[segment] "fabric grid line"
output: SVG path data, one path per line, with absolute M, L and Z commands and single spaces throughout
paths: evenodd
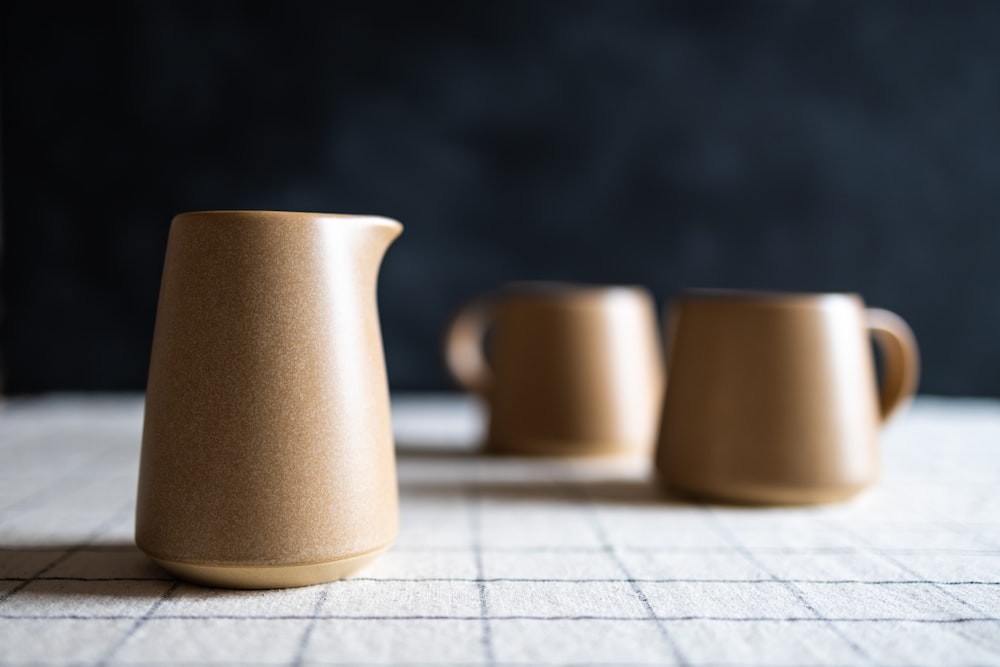
M 475 558 L 476 582 L 479 598 L 479 614 L 482 625 L 482 642 L 484 662 L 488 665 L 495 665 L 495 657 L 493 648 L 492 629 L 490 623 L 486 584 L 483 567 L 482 548 L 480 541 L 480 499 L 475 488 L 468 490 L 469 519 L 473 553 Z M 459 581 L 456 579 L 446 579 L 442 581 Z
M 773 572 L 767 568 L 728 531 L 723 523 L 714 521 L 715 517 L 711 507 L 704 507 L 708 517 L 713 518 L 712 525 L 717 527 L 722 535 L 724 540 L 732 544 L 734 550 L 744 556 L 752 565 L 761 569 L 774 582 L 782 584 L 802 605 L 822 623 L 841 639 L 857 657 L 866 662 L 871 660 L 870 656 L 855 642 L 816 609 L 790 581 L 781 579 Z
M 686 665 L 688 663 L 664 623 L 664 619 L 659 618 L 641 587 L 642 582 L 633 577 L 625 564 L 615 551 L 614 545 L 610 542 L 593 505 L 593 499 L 588 495 L 584 495 L 583 500 L 586 504 L 587 513 L 592 522 L 594 530 L 599 538 L 602 550 L 606 552 L 620 570 L 631 587 L 636 597 L 642 604 L 650 620 L 654 621 L 659 633 L 677 664 Z
M 888 428 L 883 439 L 884 477 L 877 486 L 852 502 L 816 507 L 752 508 L 692 503 L 663 493 L 645 461 L 485 458 L 473 450 L 483 419 L 475 404 L 451 397 L 402 396 L 395 399 L 402 528 L 396 544 L 372 566 L 353 577 L 319 586 L 273 591 L 225 591 L 177 582 L 146 559 L 132 543 L 141 397 L 62 397 L 7 403 L 0 411 L 0 665 L 256 664 L 267 665 L 675 665 L 1000 665 L 1000 467 L 1000 402 L 922 398 Z

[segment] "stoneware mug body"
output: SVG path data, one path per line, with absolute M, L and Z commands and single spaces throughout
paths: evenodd
M 482 396 L 489 409 L 487 451 L 525 455 L 562 456 L 618 454 L 652 455 L 663 388 L 663 369 L 654 302 L 646 290 L 637 287 L 589 286 L 554 283 L 514 284 L 473 301 L 456 314 L 447 333 L 445 350 L 449 368 L 461 386 Z
M 745 503 L 813 503 L 846 499 L 872 483 L 879 475 L 878 437 L 882 424 L 917 389 L 918 351 L 912 332 L 901 318 L 885 310 L 867 309 L 859 296 L 851 294 L 804 294 L 730 291 L 694 291 L 677 297 L 668 316 L 667 349 L 668 379 L 656 458 L 657 471 L 670 487 L 696 496 Z M 882 353 L 884 374 L 879 388 L 870 340 L 873 335 Z
M 169 572 L 198 583 L 239 588 L 268 588 L 307 585 L 340 578 L 371 561 L 391 543 L 397 532 L 397 488 L 387 383 L 376 302 L 376 279 L 384 251 L 403 229 L 397 221 L 375 217 L 256 211 L 221 211 L 184 214 L 173 219 L 168 241 L 149 370 L 137 505 L 136 540 L 139 547 Z

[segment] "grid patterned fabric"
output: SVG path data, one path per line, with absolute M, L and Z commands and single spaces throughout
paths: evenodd
M 243 592 L 208 589 L 177 582 L 146 560 L 131 542 L 142 405 L 139 397 L 87 399 L 69 396 L 8 403 L 0 410 L 0 665 L 236 664 L 617 665 L 642 664 L 723 665 L 1000 665 L 1000 402 L 922 398 L 884 432 L 885 471 L 881 484 L 849 503 L 811 508 L 756 509 L 692 504 L 667 497 L 654 485 L 646 462 L 490 459 L 477 456 L 471 447 L 483 425 L 476 405 L 449 397 L 398 397 L 394 404 L 401 490 L 401 533 L 395 546 L 371 568 L 348 580 L 299 589 Z

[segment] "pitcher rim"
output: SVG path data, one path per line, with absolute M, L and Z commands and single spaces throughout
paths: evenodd
M 285 218 L 299 218 L 303 217 L 313 219 L 331 218 L 335 219 L 368 220 L 387 227 L 402 228 L 402 223 L 390 217 L 374 214 L 327 213 L 323 212 L 295 211 L 289 211 L 258 209 L 208 209 L 202 210 L 182 212 L 174 216 L 174 220 L 191 217 L 228 217 L 243 216 Z

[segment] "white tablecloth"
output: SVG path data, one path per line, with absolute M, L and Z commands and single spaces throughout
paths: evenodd
M 821 507 L 760 509 L 692 504 L 665 496 L 652 481 L 648 462 L 612 460 L 563 461 L 483 458 L 472 449 L 483 427 L 478 405 L 454 397 L 398 396 L 394 402 L 401 494 L 401 533 L 395 546 L 377 564 L 348 580 L 297 590 L 241 592 L 208 589 L 177 582 L 147 561 L 131 542 L 142 408 L 141 397 L 60 397 L 8 402 L 0 409 L 0 664 L 336 664 L 601 665 L 610 664 L 759 665 L 1000 665 L 1000 402 L 921 398 L 884 432 L 885 471 L 880 484 L 851 502 Z

